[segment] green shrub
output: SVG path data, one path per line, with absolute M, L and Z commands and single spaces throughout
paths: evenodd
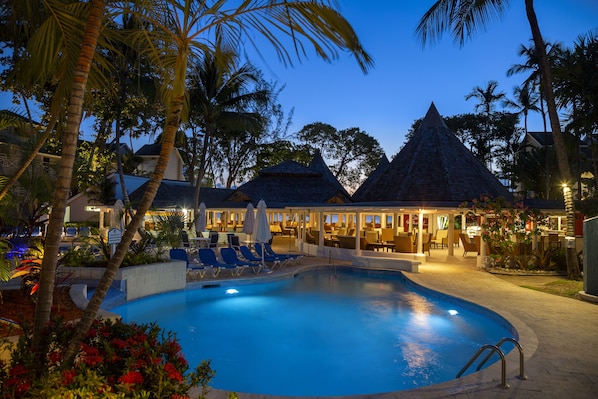
M 86 266 L 91 264 L 96 261 L 96 255 L 94 251 L 91 246 L 78 246 L 69 250 L 63 254 L 60 264 L 69 267 L 73 267 Z

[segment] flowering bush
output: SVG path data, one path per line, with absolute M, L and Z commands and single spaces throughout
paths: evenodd
M 489 255 L 493 258 L 496 264 L 503 267 L 515 267 L 524 268 L 537 267 L 541 263 L 539 250 L 536 254 L 531 254 L 531 244 L 533 240 L 541 235 L 540 227 L 547 225 L 546 216 L 536 209 L 527 208 L 520 202 L 510 203 L 501 197 L 497 198 L 483 196 L 478 200 L 473 200 L 468 212 L 468 216 L 485 216 L 481 226 L 481 234 L 483 241 L 487 243 L 490 251 Z M 461 207 L 469 207 L 466 203 Z
M 76 326 L 54 321 L 45 335 L 48 351 L 44 359 L 36 358 L 31 348 L 30 334 L 24 334 L 13 351 L 10 363 L 0 363 L 0 398 L 118 398 L 160 398 L 179 399 L 188 398 L 190 387 L 202 386 L 200 397 L 207 393 L 207 386 L 214 373 L 210 368 L 209 361 L 205 361 L 193 371 L 189 371 L 188 365 L 181 353 L 181 348 L 172 332 L 166 333 L 154 324 L 144 325 L 126 324 L 119 321 L 104 320 L 95 322 L 82 344 L 72 368 L 63 368 L 61 363 L 64 352 Z

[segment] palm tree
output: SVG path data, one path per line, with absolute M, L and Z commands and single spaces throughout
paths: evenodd
M 198 161 L 190 166 L 198 168 L 195 180 L 194 215 L 198 215 L 200 189 L 209 160 L 216 151 L 213 147 L 216 136 L 224 137 L 232 134 L 236 131 L 259 131 L 262 121 L 260 115 L 251 111 L 249 107 L 255 103 L 264 103 L 268 101 L 269 94 L 267 90 L 253 89 L 249 86 L 258 84 L 259 76 L 253 65 L 247 64 L 236 67 L 236 54 L 218 51 L 214 54 L 206 54 L 200 64 L 191 72 L 190 99 L 192 115 L 189 121 L 201 127 L 201 140 L 203 144 L 199 154 L 194 158 Z M 199 141 L 199 137 L 194 137 L 193 141 Z
M 433 41 L 445 31 L 450 31 L 458 43 L 462 46 L 467 38 L 471 38 L 475 29 L 482 28 L 495 16 L 499 16 L 505 12 L 508 1 L 481 0 L 477 1 L 437 0 L 421 19 L 416 30 L 424 45 L 428 41 Z M 547 106 L 557 160 L 561 177 L 566 185 L 570 183 L 571 173 L 565 144 L 561 129 L 553 88 L 553 79 L 551 66 L 546 51 L 546 46 L 540 30 L 532 0 L 524 0 L 526 12 L 538 58 L 538 62 Z M 578 264 L 572 260 L 574 248 L 568 248 L 568 274 L 570 278 L 578 278 L 580 274 Z M 574 236 L 575 217 L 573 207 L 567 207 L 567 225 L 566 234 L 570 237 Z
M 523 85 L 526 91 L 530 91 L 530 93 L 537 93 L 540 98 L 539 102 L 542 119 L 544 126 L 544 131 L 547 131 L 545 105 L 542 77 L 539 67 L 539 61 L 538 54 L 534 46 L 532 39 L 530 46 L 520 45 L 517 55 L 526 57 L 524 64 L 513 64 L 507 71 L 507 76 L 512 76 L 518 73 L 528 73 L 528 77 L 524 80 Z M 546 42 L 546 53 L 552 66 L 559 57 L 563 50 L 561 43 L 552 43 Z
M 479 86 L 476 86 L 470 93 L 465 96 L 466 101 L 473 98 L 476 99 L 480 102 L 474 106 L 474 111 L 481 112 L 488 117 L 491 115 L 495 108 L 495 103 L 505 100 L 506 95 L 503 91 L 496 93 L 498 86 L 498 82 L 492 80 L 487 83 L 486 89 Z
M 72 178 L 77 145 L 78 135 L 83 113 L 83 101 L 89 74 L 98 40 L 104 12 L 106 4 L 105 0 L 91 0 L 87 16 L 85 29 L 81 42 L 69 44 L 79 48 L 79 55 L 73 70 L 72 86 L 70 92 L 66 127 L 62 139 L 62 150 L 61 157 L 58 167 L 58 174 L 46 236 L 40 279 L 40 287 L 38 291 L 38 302 L 35 315 L 33 343 L 37 353 L 41 353 L 45 348 L 41 348 L 42 334 L 50 319 L 53 300 L 54 282 L 58 256 L 58 251 L 61 239 L 63 222 Z M 70 19 L 71 15 L 65 14 Z M 39 52 L 33 54 L 44 54 Z
M 312 45 L 317 55 L 327 61 L 337 57 L 337 48 L 350 51 L 364 72 L 372 65 L 372 60 L 362 47 L 355 33 L 349 24 L 327 1 L 248 0 L 235 7 L 227 10 L 228 2 L 220 1 L 209 6 L 204 3 L 191 0 L 164 0 L 156 4 L 139 5 L 140 20 L 147 22 L 151 29 L 139 31 L 133 39 L 145 41 L 139 47 L 146 51 L 145 55 L 150 59 L 163 78 L 163 96 L 167 105 L 166 120 L 162 137 L 162 147 L 156 166 L 134 216 L 125 231 L 78 325 L 74 336 L 65 355 L 64 367 L 68 367 L 77 352 L 79 343 L 92 324 L 116 272 L 126 253 L 136 231 L 155 196 L 164 174 L 176 135 L 187 110 L 186 89 L 188 62 L 212 51 L 214 41 L 238 50 L 242 43 L 241 39 L 250 29 L 264 36 L 274 47 L 283 62 L 293 60 L 286 46 L 291 45 L 299 57 L 304 52 L 306 43 Z M 216 34 L 216 41 L 209 40 L 211 32 Z M 277 35 L 282 35 L 291 42 L 287 43 Z
M 526 134 L 528 131 L 527 124 L 528 116 L 530 111 L 540 112 L 538 105 L 540 98 L 539 94 L 531 90 L 530 86 L 525 84 L 522 86 L 513 88 L 514 100 L 506 99 L 503 102 L 503 106 L 516 109 L 516 113 L 524 116 L 524 130 Z
M 507 76 L 511 76 L 517 73 L 529 73 L 528 77 L 524 80 L 523 85 L 524 90 L 533 93 L 538 93 L 540 98 L 539 101 L 541 115 L 545 133 L 547 130 L 547 125 L 544 95 L 544 91 L 542 81 L 542 75 L 539 66 L 539 58 L 538 53 L 535 49 L 532 39 L 529 48 L 522 44 L 519 49 L 518 55 L 526 58 L 524 63 L 512 65 L 507 71 Z M 562 52 L 562 46 L 558 43 L 546 43 L 546 53 L 550 60 L 551 66 Z M 546 199 L 550 196 L 551 186 L 550 175 L 550 165 L 548 164 L 549 158 L 545 157 L 546 161 L 545 170 L 546 179 L 545 184 Z M 548 153 L 548 141 L 545 139 L 544 151 Z
M 592 154 L 593 166 L 595 179 L 598 178 L 598 168 L 597 157 L 595 153 L 594 134 L 598 125 L 598 83 L 596 77 L 598 61 L 598 31 L 578 36 L 573 48 L 562 52 L 555 68 L 555 91 L 559 104 L 563 107 L 570 109 L 571 120 L 569 124 L 575 131 L 585 135 L 589 141 Z
M 478 86 L 474 87 L 472 91 L 464 97 L 466 100 L 477 99 L 479 103 L 474 106 L 474 111 L 481 113 L 484 121 L 483 131 L 478 131 L 472 139 L 477 143 L 478 157 L 490 167 L 491 163 L 490 156 L 495 145 L 496 137 L 492 122 L 492 116 L 495 109 L 495 104 L 504 100 L 507 95 L 503 92 L 497 92 L 498 86 L 498 81 L 490 80 L 485 88 Z
M 66 109 L 65 101 L 68 97 L 68 92 L 73 71 L 72 66 L 75 47 L 65 45 L 77 37 L 81 28 L 80 22 L 84 7 L 79 4 L 56 3 L 52 4 L 40 1 L 38 5 L 31 2 L 3 2 L 0 11 L 3 20 L 2 41 L 11 45 L 10 59 L 3 84 L 4 88 L 10 90 L 24 98 L 25 107 L 28 111 L 27 98 L 35 95 L 39 98 L 49 96 L 49 107 L 45 130 L 41 131 L 35 146 L 27 157 L 22 160 L 22 164 L 0 191 L 0 199 L 4 197 L 30 165 L 63 116 L 62 110 Z M 47 56 L 44 61 L 31 62 L 32 56 L 49 49 L 57 49 L 51 56 Z M 40 126 L 34 126 L 29 114 L 29 127 L 22 124 L 21 128 L 27 130 L 39 130 Z M 54 95 L 49 95 L 45 91 L 45 87 L 51 87 Z M 50 29 L 57 34 L 48 35 Z M 58 75 L 63 78 L 57 80 Z

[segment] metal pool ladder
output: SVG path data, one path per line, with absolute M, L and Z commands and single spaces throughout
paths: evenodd
M 527 377 L 524 372 L 524 356 L 522 348 L 518 341 L 509 337 L 507 337 L 502 339 L 494 345 L 484 345 L 477 351 L 463 368 L 459 372 L 456 377 L 458 380 L 462 375 L 484 351 L 488 350 L 490 351 L 477 367 L 476 371 L 479 371 L 488 360 L 489 360 L 493 353 L 497 353 L 500 357 L 501 361 L 501 382 L 500 387 L 506 389 L 510 388 L 509 384 L 506 383 L 506 361 L 505 356 L 500 348 L 504 342 L 512 342 L 517 348 L 520 356 L 520 372 L 518 377 L 522 380 L 527 380 Z

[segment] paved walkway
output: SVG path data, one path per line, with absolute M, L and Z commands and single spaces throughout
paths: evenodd
M 475 256 L 463 257 L 459 254 L 448 258 L 442 251 L 433 251 L 427 263 L 420 265 L 419 273 L 405 273 L 407 277 L 419 284 L 484 306 L 500 314 L 514 325 L 520 336 L 520 342 L 525 352 L 525 372 L 527 380 L 519 380 L 519 356 L 515 349 L 507 356 L 507 379 L 510 389 L 500 388 L 500 365 L 495 365 L 457 380 L 420 389 L 383 394 L 354 396 L 355 399 L 375 398 L 379 399 L 412 398 L 516 398 L 560 399 L 564 398 L 589 399 L 598 397 L 598 305 L 548 294 L 520 287 L 477 268 Z M 328 264 L 330 259 L 310 257 L 303 260 L 302 265 Z M 213 390 L 208 397 L 215 399 L 225 399 L 228 392 Z M 258 399 L 266 396 L 251 394 L 239 394 L 240 399 Z

